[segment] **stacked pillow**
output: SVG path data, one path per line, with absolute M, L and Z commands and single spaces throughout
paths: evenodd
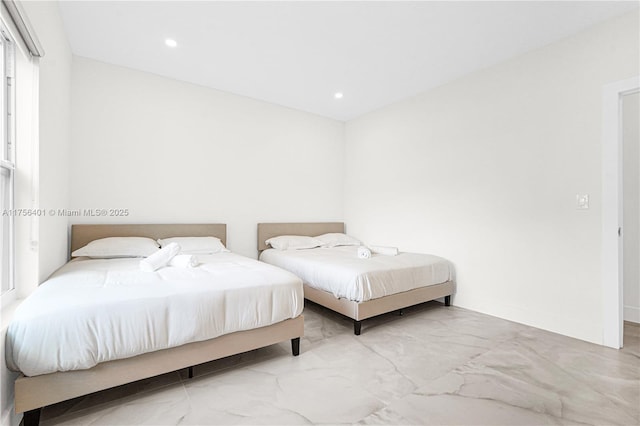
M 343 233 L 328 233 L 314 237 L 293 235 L 288 235 L 273 237 L 265 241 L 266 244 L 277 250 L 294 250 L 309 249 L 321 247 L 330 248 L 340 246 L 360 246 L 361 242 L 354 238 Z
M 179 254 L 198 254 L 203 255 L 230 252 L 222 243 L 220 239 L 213 237 L 177 237 L 155 240 L 144 237 L 108 237 L 92 241 L 84 247 L 76 250 L 72 253 L 72 257 L 79 257 L 84 256 L 96 259 L 123 258 L 136 257 L 147 257 L 158 251 L 161 247 L 165 247 L 172 243 L 177 243 L 181 248 Z
M 109 237 L 92 241 L 85 246 L 74 251 L 71 255 L 73 257 L 79 257 L 84 256 L 99 259 L 138 257 L 147 257 L 160 249 L 160 245 L 151 238 L 139 237 Z
M 157 240 L 161 247 L 164 247 L 172 243 L 176 243 L 181 247 L 180 254 L 186 254 L 203 255 L 230 252 L 222 243 L 221 240 L 215 237 L 173 237 L 171 238 L 161 239 Z

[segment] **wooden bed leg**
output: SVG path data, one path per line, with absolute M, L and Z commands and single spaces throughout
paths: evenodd
M 40 408 L 28 411 L 23 414 L 23 418 L 22 425 L 25 426 L 38 426 L 39 424 L 40 416 L 41 412 L 41 408 Z
M 445 306 L 450 306 L 451 304 L 451 296 L 449 295 L 447 296 L 445 296 Z
M 193 366 L 189 366 L 191 367 L 188 367 L 188 378 L 191 379 L 192 379 L 194 375 L 193 372 Z
M 397 313 L 399 316 L 403 316 L 404 314 L 404 313 L 403 309 L 399 309 L 397 312 Z
M 360 335 L 361 333 L 361 321 L 355 320 L 354 321 L 354 334 L 356 335 Z
M 291 339 L 292 352 L 293 356 L 298 356 L 300 352 L 300 338 L 298 337 L 296 338 Z

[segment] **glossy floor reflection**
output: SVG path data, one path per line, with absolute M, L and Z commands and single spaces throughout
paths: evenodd
M 183 370 L 46 407 L 43 411 L 41 425 L 87 424 L 104 425 L 149 424 L 153 425 L 348 424 L 527 425 L 558 424 L 636 425 L 640 423 L 640 326 L 625 326 L 625 348 L 617 351 L 474 312 L 431 302 L 405 310 L 404 316 L 389 314 L 363 322 L 362 336 L 354 336 L 350 320 L 311 303 L 305 309 L 305 332 L 299 357 L 291 356 L 288 342 L 197 366 L 193 380 Z

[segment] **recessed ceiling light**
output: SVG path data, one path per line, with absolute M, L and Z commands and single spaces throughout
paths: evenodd
M 170 47 L 175 47 L 177 46 L 177 42 L 173 39 L 166 39 L 165 42 L 166 45 Z
M 343 93 L 339 92 L 338 92 L 334 94 L 334 98 L 337 99 L 342 99 L 343 97 Z

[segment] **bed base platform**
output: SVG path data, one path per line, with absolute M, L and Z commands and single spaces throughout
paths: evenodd
M 181 346 L 144 354 L 129 358 L 101 363 L 90 369 L 61 372 L 29 377 L 21 376 L 15 381 L 15 413 L 24 413 L 24 426 L 38 425 L 42 407 L 106 389 L 174 371 L 233 355 L 264 347 L 291 339 L 293 356 L 299 355 L 300 337 L 304 336 L 304 319 L 302 315 L 295 318 L 286 320 L 266 327 L 236 332 L 205 341 L 186 344 Z
M 341 298 L 337 298 L 331 293 L 314 288 L 306 284 L 304 286 L 304 297 L 309 300 L 348 317 L 354 320 L 354 335 L 361 335 L 362 320 L 379 315 L 395 311 L 400 311 L 404 308 L 443 297 L 445 298 L 445 305 L 450 306 L 451 295 L 454 293 L 454 284 L 451 280 L 444 283 L 419 288 L 363 302 L 356 302 Z

